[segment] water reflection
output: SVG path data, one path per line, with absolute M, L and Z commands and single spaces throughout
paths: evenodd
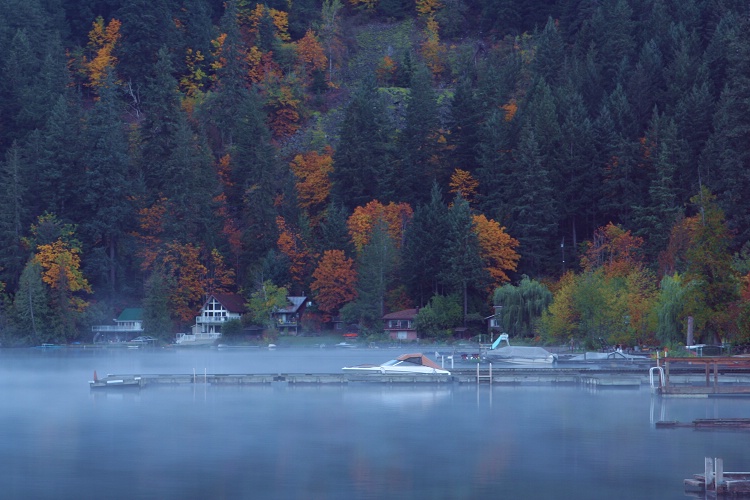
M 750 401 L 742 399 L 664 400 L 653 397 L 648 388 L 624 391 L 575 387 L 475 385 L 423 386 L 352 384 L 345 386 L 290 386 L 276 384 L 254 387 L 209 386 L 149 387 L 140 391 L 89 391 L 87 384 L 93 373 L 193 373 L 278 373 L 339 371 L 342 366 L 372 361 L 372 352 L 279 349 L 272 352 L 217 352 L 35 353 L 0 351 L 0 443 L 0 488 L 3 498 L 182 498 L 345 499 L 420 498 L 661 499 L 684 498 L 682 480 L 703 469 L 703 456 L 723 457 L 728 470 L 746 469 L 746 434 L 653 428 L 654 419 L 688 421 L 698 418 L 747 417 Z

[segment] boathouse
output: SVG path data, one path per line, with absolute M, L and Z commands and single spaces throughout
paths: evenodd
M 124 342 L 143 334 L 143 308 L 125 308 L 114 321 L 115 325 L 96 325 L 92 326 L 93 338 L 93 343 L 103 343 Z

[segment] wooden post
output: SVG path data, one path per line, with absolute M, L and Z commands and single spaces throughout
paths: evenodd
M 718 392 L 718 361 L 714 361 L 714 393 Z
M 710 489 L 710 486 L 714 484 L 714 470 L 713 459 L 709 457 L 705 457 L 704 470 L 706 490 Z
M 706 383 L 706 387 L 709 387 L 710 385 L 710 371 L 709 364 L 708 361 L 705 365 L 705 371 Z
M 714 481 L 716 492 L 719 488 L 724 483 L 723 472 L 723 458 L 715 458 L 715 481 Z
M 665 382 L 664 386 L 667 390 L 669 387 L 669 365 L 670 365 L 669 361 L 666 357 L 664 360 L 665 368 Z

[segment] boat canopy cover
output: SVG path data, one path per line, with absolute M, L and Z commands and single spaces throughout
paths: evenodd
M 527 346 L 506 346 L 492 351 L 493 355 L 503 358 L 515 358 L 538 359 L 542 359 L 547 358 L 553 354 L 541 347 Z
M 441 369 L 441 367 L 421 353 L 414 353 L 410 354 L 404 354 L 395 359 L 398 361 L 401 361 L 411 363 L 416 365 L 427 366 L 432 368 Z

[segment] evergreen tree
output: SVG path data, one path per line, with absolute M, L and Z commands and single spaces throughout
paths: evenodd
M 408 102 L 406 108 L 405 124 L 398 140 L 398 168 L 390 173 L 389 185 L 395 194 L 395 201 L 408 201 L 415 204 L 424 203 L 429 199 L 428 187 L 433 180 L 442 185 L 446 185 L 449 174 L 440 164 L 437 151 L 439 132 L 439 122 L 437 112 L 437 100 L 432 84 L 432 75 L 425 66 L 419 65 L 412 75 Z
M 315 238 L 316 250 L 320 254 L 327 250 L 344 250 L 347 256 L 351 256 L 354 252 L 348 232 L 346 223 L 348 216 L 347 211 L 340 205 L 329 204 L 325 211 L 324 216 L 319 228 L 320 238 Z
M 158 58 L 154 67 L 154 76 L 146 77 L 146 83 L 143 93 L 143 102 L 144 120 L 140 131 L 141 145 L 142 175 L 151 198 L 160 196 L 175 182 L 180 182 L 180 176 L 168 175 L 176 172 L 166 172 L 166 165 L 175 146 L 175 139 L 181 112 L 177 81 L 172 75 L 173 69 L 166 46 L 162 46 L 158 52 Z
M 221 46 L 221 62 L 216 70 L 216 82 L 214 88 L 207 96 L 198 113 L 202 120 L 209 128 L 209 136 L 215 136 L 212 146 L 214 151 L 223 152 L 230 148 L 237 138 L 237 128 L 239 124 L 238 110 L 245 105 L 245 101 L 251 98 L 247 84 L 248 66 L 245 47 L 242 41 L 237 18 L 237 0 L 231 0 L 226 3 L 226 9 L 221 19 L 220 30 L 225 37 Z
M 81 159 L 83 148 L 81 124 L 82 116 L 79 110 L 80 103 L 68 95 L 60 95 L 53 104 L 49 117 L 43 129 L 32 134 L 27 148 L 33 157 L 33 196 L 27 200 L 27 206 L 34 209 L 34 213 L 49 212 L 70 220 L 84 220 L 89 214 L 81 212 L 81 193 L 79 183 L 85 177 Z
M 160 48 L 165 46 L 174 49 L 178 54 L 183 54 L 183 47 L 173 19 L 176 15 L 172 8 L 170 0 L 127 0 L 112 16 L 122 22 L 122 39 L 116 49 L 116 55 L 119 61 L 118 70 L 123 80 L 130 83 L 134 88 L 143 88 L 148 80 L 153 74 L 157 60 L 161 57 Z
M 383 221 L 379 221 L 373 230 L 369 243 L 363 247 L 357 261 L 357 282 L 356 286 L 357 298 L 353 307 L 357 312 L 361 323 L 369 328 L 379 325 L 381 319 L 386 312 L 386 294 L 391 288 L 398 265 L 398 254 L 396 246 Z
M 743 19 L 742 28 L 730 41 L 728 58 L 730 63 L 726 85 L 723 90 L 714 117 L 714 132 L 709 140 L 701 162 L 705 168 L 701 176 L 703 180 L 720 197 L 720 205 L 724 208 L 730 228 L 736 232 L 738 246 L 750 240 L 750 200 L 747 195 L 750 190 L 750 150 L 747 146 L 750 141 L 750 42 L 744 34 L 750 29 L 750 21 Z
M 565 46 L 561 35 L 558 29 L 557 24 L 553 18 L 549 17 L 543 30 L 535 39 L 537 43 L 535 54 L 532 64 L 532 70 L 536 77 L 541 78 L 551 86 L 555 86 L 561 82 L 563 77 L 563 71 L 565 60 Z
M 650 259 L 655 262 L 658 253 L 665 249 L 669 238 L 670 229 L 675 223 L 681 211 L 677 196 L 675 183 L 676 173 L 679 167 L 679 156 L 681 144 L 677 139 L 674 121 L 658 114 L 655 109 L 646 139 L 646 161 L 648 168 L 652 169 L 648 191 L 649 195 L 648 202 L 645 206 L 636 207 L 634 221 L 638 229 L 635 234 L 645 237 L 647 243 L 643 250 Z
M 255 266 L 266 253 L 275 245 L 277 238 L 275 199 L 279 189 L 277 181 L 280 177 L 280 168 L 267 126 L 260 108 L 258 96 L 252 93 L 236 111 L 238 120 L 237 127 L 237 135 L 234 146 L 231 150 L 233 156 L 231 178 L 233 186 L 228 192 L 229 206 L 242 207 L 244 256 L 246 269 Z
M 42 281 L 42 270 L 40 264 L 32 258 L 26 265 L 21 275 L 17 292 L 14 298 L 13 307 L 15 328 L 19 333 L 18 338 L 33 345 L 38 345 L 42 343 L 54 343 L 58 341 L 52 330 L 49 303 L 48 288 Z
M 169 304 L 170 286 L 169 281 L 161 269 L 157 269 L 148 278 L 145 285 L 145 292 L 143 302 L 143 325 L 144 333 L 153 337 L 162 339 L 166 339 L 168 335 L 172 333 L 172 322 L 169 311 Z
M 102 287 L 112 293 L 117 291 L 118 271 L 122 272 L 118 248 L 122 239 L 129 233 L 133 219 L 132 208 L 129 197 L 132 193 L 132 184 L 129 177 L 130 171 L 130 159 L 128 153 L 128 144 L 122 120 L 122 106 L 115 93 L 115 87 L 109 75 L 106 84 L 100 90 L 100 97 L 89 114 L 84 133 L 84 138 L 88 146 L 83 155 L 82 161 L 86 170 L 86 176 L 80 188 L 84 206 L 90 217 L 82 221 L 80 226 L 85 241 L 93 253 L 88 262 L 90 275 L 96 276 L 106 284 Z
M 560 112 L 562 116 L 559 168 L 554 184 L 557 195 L 557 207 L 560 212 L 560 224 L 563 237 L 561 241 L 562 257 L 562 272 L 566 271 L 565 261 L 573 262 L 577 261 L 575 253 L 580 242 L 598 226 L 598 211 L 600 187 L 600 176 L 596 169 L 597 153 L 594 140 L 594 126 L 587 112 L 582 95 L 567 85 L 560 93 Z
M 441 281 L 457 292 L 462 294 L 463 300 L 463 308 L 464 326 L 466 326 L 470 289 L 482 289 L 487 280 L 486 272 L 480 254 L 479 243 L 468 203 L 458 194 L 448 212 L 448 230 L 445 236 L 444 250 L 442 257 L 442 270 L 440 274 Z
M 409 295 L 421 306 L 425 305 L 432 295 L 438 293 L 439 276 L 441 269 L 442 251 L 444 236 L 447 232 L 447 219 L 448 211 L 442 200 L 442 194 L 437 184 L 433 183 L 430 202 L 417 207 L 410 223 L 405 232 L 404 239 L 402 266 L 402 272 Z
M 24 265 L 25 255 L 21 240 L 26 208 L 24 204 L 25 185 L 23 177 L 23 162 L 18 145 L 14 143 L 6 154 L 5 161 L 0 163 L 0 173 L 4 180 L 0 193 L 0 282 L 5 283 L 11 290 L 15 290 Z
M 520 243 L 519 251 L 521 255 L 520 270 L 529 274 L 536 275 L 556 270 L 556 250 L 553 246 L 556 242 L 558 213 L 555 201 L 554 192 L 549 173 L 539 152 L 535 133 L 527 125 L 522 133 L 513 169 L 515 183 L 510 187 L 516 194 L 513 204 L 508 230 Z
M 374 199 L 380 199 L 385 190 L 381 183 L 391 164 L 391 150 L 384 104 L 375 86 L 374 80 L 370 77 L 363 80 L 346 109 L 341 127 L 339 144 L 334 153 L 334 169 L 331 176 L 332 184 L 331 197 L 334 203 L 342 205 L 350 212 L 357 206 L 362 206 Z
M 477 159 L 479 140 L 478 136 L 484 111 L 480 105 L 469 78 L 461 78 L 457 84 L 455 92 L 450 104 L 450 113 L 448 126 L 450 133 L 447 138 L 449 149 L 449 160 L 451 167 L 460 168 L 474 174 L 478 167 Z

